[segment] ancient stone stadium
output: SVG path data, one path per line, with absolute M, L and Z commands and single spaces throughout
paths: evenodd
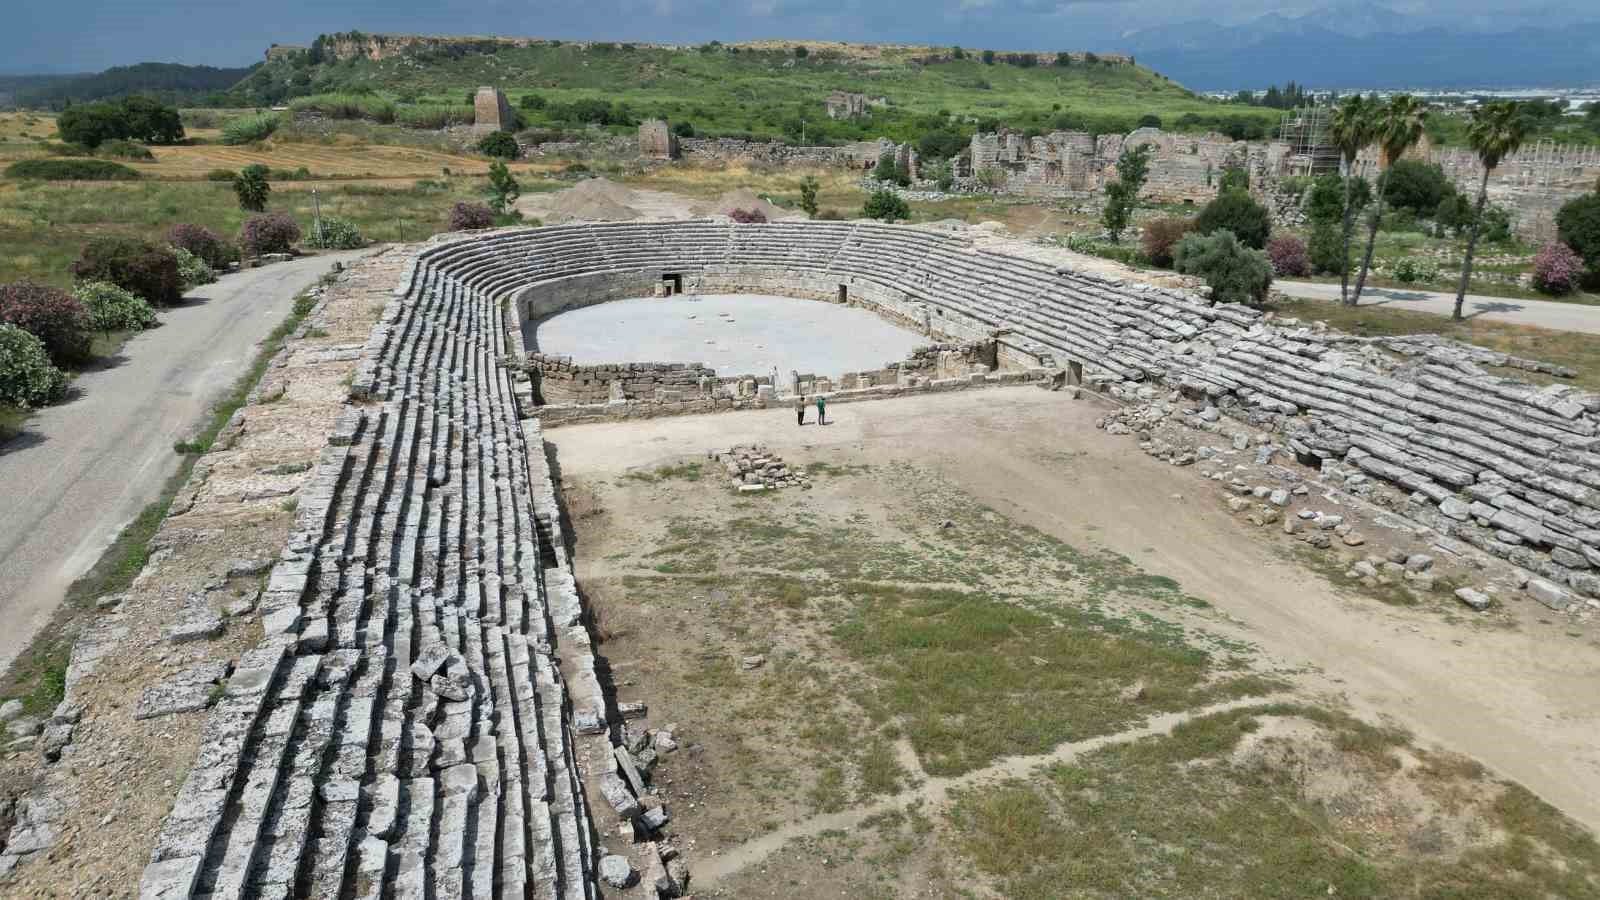
M 994 396 L 1029 385 L 1029 395 L 1096 404 L 1099 429 L 1228 493 L 1229 510 L 1311 552 L 1362 546 L 1358 520 L 1426 542 L 1384 560 L 1356 562 L 1357 581 L 1392 567 L 1395 583 L 1431 589 L 1436 556 L 1470 558 L 1554 614 L 1576 615 L 1600 594 L 1600 396 L 1564 384 L 1554 366 L 1435 338 L 1363 337 L 1280 319 L 1194 291 L 1083 270 L 1040 248 L 966 229 L 816 221 L 745 224 L 715 218 L 498 229 L 392 249 L 352 267 L 326 297 L 353 296 L 342 344 L 287 351 L 230 428 L 231 441 L 269 438 L 275 398 L 296 396 L 296 367 L 340 363 L 348 374 L 322 380 L 324 431 L 300 436 L 318 455 L 298 487 L 293 529 L 268 566 L 236 566 L 194 596 L 264 576 L 237 663 L 173 681 L 138 704 L 146 722 L 183 710 L 204 720 L 154 818 L 160 823 L 139 887 L 140 897 L 681 897 L 703 866 L 711 885 L 773 852 L 791 821 L 750 828 L 758 844 L 726 857 L 701 856 L 671 826 L 695 804 L 667 805 L 658 790 L 659 760 L 687 739 L 626 691 L 649 687 L 653 669 L 620 669 L 600 647 L 621 627 L 602 615 L 580 583 L 570 540 L 588 526 L 565 507 L 561 457 L 547 442 L 546 429 L 726 413 L 728 420 L 796 406 L 802 424 L 816 396 L 833 408 Z M 925 345 L 898 362 L 844 373 L 728 372 L 689 360 L 577 363 L 535 342 L 541 321 L 613 299 L 758 294 L 866 311 L 920 336 Z M 130 635 L 121 609 L 79 642 L 63 703 L 45 732 L 64 762 L 94 721 L 82 709 L 111 647 L 146 641 L 169 655 L 222 633 L 223 618 L 205 603 L 170 597 L 164 632 Z M 828 476 L 746 439 L 693 451 L 719 471 L 713 488 L 743 503 L 788 503 Z M 20 805 L 2 861 L 21 874 L 62 840 L 63 802 L 48 778 Z M 1278 688 L 1189 696 L 1190 712 L 1152 683 L 1148 700 L 1169 715 L 1225 714 Z M 929 785 L 955 796 L 990 758 L 941 766 L 923 754 Z M 1070 738 L 1086 745 L 1159 735 L 1118 715 Z M 726 678 L 778 665 L 773 650 L 735 651 Z M 819 802 L 825 826 L 847 830 L 866 821 Z M 1490 605 L 1482 590 L 1439 583 L 1474 609 Z M 1146 702 L 1144 681 L 1110 689 L 1125 705 Z M 312 320 L 334 328 L 338 301 L 326 298 Z M 1055 657 L 1021 654 L 1029 671 L 1049 671 Z M 1556 383 L 1540 386 L 1497 373 L 1511 368 Z M 954 511 L 932 533 L 970 527 Z M 1053 750 L 1018 740 L 1043 762 Z

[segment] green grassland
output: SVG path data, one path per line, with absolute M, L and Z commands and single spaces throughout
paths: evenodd
M 573 122 L 556 117 L 561 105 L 584 99 L 624 104 L 632 117 L 659 116 L 692 123 L 698 134 L 732 134 L 817 142 L 887 137 L 912 141 L 930 128 L 930 117 L 970 126 L 1000 122 L 1024 129 L 1079 128 L 1103 133 L 1129 131 L 1146 115 L 1159 116 L 1166 127 L 1200 132 L 1228 125 L 1270 129 L 1279 113 L 1201 98 L 1154 71 L 1134 65 L 1076 61 L 1067 66 L 1054 65 L 1054 55 L 1040 55 L 1035 66 L 973 58 L 928 61 L 930 50 L 819 49 L 801 58 L 788 48 L 755 49 L 720 46 L 695 49 L 545 43 L 453 55 L 427 50 L 383 59 L 312 63 L 304 56 L 263 66 L 233 91 L 242 100 L 310 93 L 367 92 L 411 104 L 460 105 L 478 85 L 498 85 L 518 107 L 527 95 L 537 94 L 550 105 L 522 112 L 531 127 L 571 127 Z M 889 100 L 862 119 L 837 122 L 826 117 L 822 100 L 833 90 L 859 92 Z

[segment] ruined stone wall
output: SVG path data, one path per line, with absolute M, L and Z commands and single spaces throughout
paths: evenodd
M 896 145 L 886 140 L 859 142 L 836 147 L 824 146 L 795 146 L 776 141 L 752 141 L 730 138 L 689 138 L 678 141 L 682 157 L 690 160 L 727 162 L 744 161 L 791 165 L 864 168 L 875 164 L 881 153 L 894 150 Z
M 715 370 L 700 363 L 637 362 L 587 365 L 573 364 L 571 357 L 531 353 L 526 356 L 526 370 L 535 380 L 534 395 L 546 404 L 571 403 L 603 403 L 624 400 L 645 400 L 672 401 L 693 397 L 710 396 L 720 380 Z
M 474 131 L 481 133 L 514 130 L 516 119 L 505 94 L 497 88 L 485 85 L 477 90 L 474 100 Z
M 1489 200 L 1512 213 L 1513 230 L 1527 241 L 1538 242 L 1555 239 L 1554 215 L 1564 203 L 1593 190 L 1600 177 L 1600 148 L 1559 145 L 1542 140 L 1505 159 L 1490 175 L 1488 189 Z M 1406 156 L 1438 164 L 1462 193 L 1476 199 L 1484 169 L 1474 152 L 1460 148 L 1420 148 Z M 1358 156 L 1354 172 L 1374 182 L 1382 172 L 1377 148 L 1367 148 Z

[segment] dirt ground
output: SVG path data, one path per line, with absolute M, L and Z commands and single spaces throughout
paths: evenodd
M 1102 798 L 1153 758 L 1222 728 L 1213 758 L 1188 760 L 1227 782 L 1226 796 L 1247 797 L 1262 784 L 1237 780 L 1270 769 L 1341 839 L 1412 861 L 1404 873 L 1419 887 L 1449 883 L 1447 860 L 1477 860 L 1520 819 L 1521 785 L 1591 830 L 1600 826 L 1600 751 L 1592 739 L 1600 713 L 1600 643 L 1592 631 L 1530 604 L 1509 604 L 1491 617 L 1466 617 L 1447 605 L 1390 606 L 1337 587 L 1295 562 L 1289 538 L 1230 516 L 1223 487 L 1144 456 L 1134 441 L 1092 427 L 1108 407 L 1031 387 L 857 403 L 830 410 L 830 425 L 797 428 L 788 409 L 550 429 L 571 520 L 580 582 L 598 611 L 620 700 L 648 702 L 650 727 L 673 729 L 684 749 L 662 760 L 656 778 L 700 885 L 718 896 L 785 896 L 799 884 L 816 896 L 1053 896 L 1050 878 L 1090 876 L 1010 861 L 1017 852 L 1072 856 L 1077 849 L 1052 843 L 1060 827 L 1012 828 L 1032 809 L 1093 823 L 1082 797 Z M 864 607 L 806 596 L 805 588 L 850 577 L 886 590 L 980 589 L 1035 610 L 1058 598 L 1112 622 L 1137 622 L 1133 637 L 1167 634 L 1210 655 L 1188 692 L 1158 667 L 1108 701 L 1072 693 L 1076 723 L 1052 723 L 1050 698 L 1017 720 L 972 721 L 952 749 L 919 725 L 915 702 L 895 708 L 896 690 L 919 694 L 916 680 L 894 682 L 890 654 L 850 653 Z M 749 498 L 734 494 L 707 449 L 761 442 L 789 465 L 808 467 L 814 487 Z M 1594 837 L 1561 825 L 1544 843 L 1588 860 Z M 1524 882 L 1527 892 L 1563 896 L 1595 886 L 1592 874 L 1567 883 Z M 1316 888 L 1360 894 L 1360 876 L 1326 871 Z M 1111 593 L 1084 592 L 1083 572 L 1122 571 Z M 1123 805 L 1115 817 L 1156 829 L 1162 816 Z M 1048 685 L 1062 661 L 1039 649 L 1037 684 Z M 1021 646 L 1051 646 L 1047 634 L 1024 634 Z M 1223 893 L 1247 895 L 1248 878 Z M 1289 835 L 1299 818 L 1272 826 Z M 1286 699 L 1300 707 L 1261 711 Z

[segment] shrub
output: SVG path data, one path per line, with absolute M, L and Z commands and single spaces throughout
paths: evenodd
M 405 127 L 419 129 L 442 129 L 457 125 L 471 125 L 476 115 L 472 105 L 423 104 L 397 107 L 396 122 Z
M 801 208 L 812 218 L 816 218 L 818 213 L 817 197 L 820 185 L 817 179 L 809 175 L 802 178 L 800 185 L 801 198 L 800 203 Z
M 1562 206 L 1556 216 L 1559 241 L 1576 253 L 1591 271 L 1600 271 L 1600 193 L 1590 193 L 1572 200 Z
M 1435 281 L 1439 276 L 1439 264 L 1431 258 L 1406 256 L 1398 259 L 1392 272 L 1396 280 L 1407 284 L 1421 282 L 1426 283 Z
M 509 160 L 515 159 L 520 156 L 521 150 L 515 138 L 509 133 L 502 131 L 495 131 L 484 136 L 477 144 L 477 149 L 482 153 L 489 156 Z
M 746 224 L 755 223 L 767 223 L 769 219 L 758 209 L 734 209 L 729 213 L 730 217 L 734 222 Z
M 1565 244 L 1558 241 L 1553 241 L 1546 244 L 1535 257 L 1533 264 L 1533 286 L 1542 292 L 1556 296 L 1566 295 L 1577 289 L 1584 273 L 1584 261 L 1578 254 Z
M 281 120 L 276 113 L 260 113 L 236 118 L 228 122 L 222 129 L 222 143 L 228 145 L 239 145 L 264 140 L 276 132 Z
M 365 245 L 365 239 L 357 227 L 350 221 L 323 216 L 318 227 L 314 227 L 309 243 L 313 247 L 324 249 L 356 249 Z
M 1440 205 L 1455 189 L 1438 164 L 1414 159 L 1400 159 L 1389 167 L 1384 189 L 1385 199 L 1393 208 L 1409 210 L 1418 217 L 1429 218 L 1433 216 Z
M 301 237 L 301 232 L 292 218 L 280 211 L 252 216 L 244 222 L 241 228 L 239 242 L 244 251 L 251 256 L 258 256 L 265 253 L 287 252 Z
M 1247 247 L 1230 230 L 1221 229 L 1209 234 L 1190 233 L 1177 244 L 1174 267 L 1181 273 L 1201 277 L 1211 288 L 1213 297 L 1220 301 L 1253 303 L 1258 304 L 1264 301 L 1272 280 L 1272 265 L 1264 252 Z
M 216 270 L 224 269 L 239 256 L 238 249 L 225 239 L 206 227 L 190 223 L 179 223 L 168 230 L 167 241 L 174 247 L 188 252 L 204 261 L 207 265 Z
M 871 194 L 864 204 L 862 212 L 864 216 L 890 223 L 909 218 L 910 212 L 908 204 L 890 189 L 879 189 Z
M 96 153 L 102 156 L 141 160 L 154 160 L 154 154 L 147 148 L 139 144 L 123 139 L 115 139 L 101 144 Z
M 1314 226 L 1308 248 L 1308 255 L 1310 264 L 1314 273 L 1340 275 L 1349 272 L 1350 265 L 1345 253 L 1340 226 L 1337 222 L 1323 221 Z
M 367 94 L 346 93 L 313 95 L 296 99 L 289 104 L 294 112 L 316 112 L 337 119 L 369 119 L 384 124 L 393 123 L 397 114 L 395 104 L 382 98 Z
M 234 178 L 233 186 L 241 209 L 258 212 L 264 211 L 271 189 L 268 179 L 270 171 L 265 165 L 253 164 L 244 167 Z
M 52 363 L 63 366 L 83 361 L 90 355 L 90 340 L 87 330 L 89 323 L 84 307 L 74 296 L 60 289 L 31 281 L 19 281 L 0 285 L 0 320 L 22 329 L 41 341 Z
M 448 224 L 448 231 L 461 231 L 482 229 L 492 227 L 494 219 L 494 212 L 484 203 L 462 201 L 456 203 L 451 207 Z
M 219 168 L 208 171 L 205 177 L 207 181 L 218 182 L 232 182 L 235 178 L 237 173 L 232 170 Z
M 1265 245 L 1271 228 L 1270 215 L 1264 207 L 1243 191 L 1233 190 L 1224 192 L 1204 207 L 1196 219 L 1195 232 L 1200 235 L 1209 235 L 1222 230 L 1230 231 L 1238 238 L 1239 242 L 1252 249 L 1261 250 Z
M 99 181 L 116 180 L 134 180 L 140 177 L 137 171 L 119 163 L 105 160 L 76 158 L 25 159 L 12 164 L 6 170 L 6 176 L 14 178 L 60 181 L 65 180 Z
M 57 119 L 57 129 L 65 140 L 92 148 L 115 139 L 133 140 L 168 145 L 183 138 L 183 126 L 177 110 L 145 97 L 131 96 L 118 101 L 80 104 L 65 109 Z
M 89 282 L 77 285 L 74 289 L 74 295 L 84 307 L 90 328 L 97 331 L 137 331 L 152 327 L 157 321 L 154 311 L 144 299 L 113 284 L 105 282 Z
M 1224 168 L 1219 181 L 1219 193 L 1225 193 L 1235 191 L 1242 191 L 1247 192 L 1249 188 L 1249 172 L 1243 165 L 1229 165 Z
M 191 252 L 181 248 L 173 247 L 172 251 L 177 260 L 180 279 L 185 289 L 214 282 L 216 278 L 215 273 L 205 260 Z
M 1318 177 L 1311 186 L 1307 209 L 1309 217 L 1314 223 L 1327 222 L 1342 223 L 1344 207 L 1345 189 L 1344 181 L 1339 175 L 1330 174 Z M 1357 178 L 1351 188 L 1352 207 L 1358 212 L 1371 202 L 1372 192 L 1370 184 L 1364 178 Z
M 1152 220 L 1145 225 L 1141 239 L 1142 252 L 1152 265 L 1169 269 L 1173 263 L 1173 253 L 1176 244 L 1194 228 L 1194 220 L 1186 218 L 1169 217 Z
M 1306 244 L 1297 237 L 1290 235 L 1282 235 L 1269 240 L 1266 251 L 1275 275 L 1279 277 L 1304 277 L 1311 273 L 1311 264 Z
M 181 297 L 181 283 L 176 256 L 163 246 L 130 237 L 109 236 L 92 239 L 82 249 L 80 258 L 70 267 L 75 279 L 81 282 L 108 282 L 138 295 L 154 306 L 172 305 Z
M 66 374 L 52 365 L 42 342 L 31 334 L 9 323 L 0 322 L 0 402 L 23 409 L 41 407 L 60 400 L 65 394 L 67 383 Z

